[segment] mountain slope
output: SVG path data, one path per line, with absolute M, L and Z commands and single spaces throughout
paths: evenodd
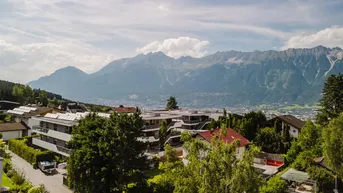
M 130 100 L 130 96 L 134 95 L 141 101 L 158 100 L 164 96 L 175 95 L 183 105 L 193 104 L 197 106 L 229 105 L 238 104 L 255 104 L 277 102 L 303 103 L 316 102 L 320 96 L 321 90 L 326 77 L 343 71 L 343 51 L 339 48 L 328 48 L 319 46 L 311 49 L 290 49 L 283 51 L 264 51 L 244 52 L 234 51 L 220 52 L 200 58 L 182 57 L 178 59 L 170 58 L 161 52 L 137 55 L 136 57 L 117 60 L 110 63 L 99 71 L 89 75 L 78 70 L 69 68 L 59 70 L 51 75 L 29 83 L 32 87 L 45 89 L 60 93 L 68 97 L 80 99 L 98 98 L 116 100 Z M 71 85 L 66 82 L 73 82 Z
M 41 89 L 45 88 L 45 90 L 52 91 L 52 90 L 63 95 L 64 96 L 68 96 L 74 98 L 78 98 L 82 92 L 80 92 L 84 90 L 82 85 L 83 85 L 88 78 L 89 75 L 77 68 L 70 66 L 63 68 L 56 71 L 52 74 L 49 76 L 45 76 L 35 81 L 30 82 L 29 85 L 34 88 L 41 88 Z

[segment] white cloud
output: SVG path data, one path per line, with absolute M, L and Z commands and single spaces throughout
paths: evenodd
M 203 48 L 209 45 L 209 41 L 202 41 L 196 38 L 186 37 L 179 37 L 177 38 L 166 39 L 163 41 L 156 41 L 152 42 L 141 48 L 136 49 L 137 53 L 143 53 L 145 54 L 151 52 L 156 52 L 161 51 L 167 55 L 171 57 L 178 58 L 182 56 L 202 57 L 203 56 L 207 54 L 207 51 L 204 51 Z
M 340 3 L 336 0 L 327 0 L 324 4 L 321 0 L 305 1 L 296 0 L 288 1 L 252 1 L 241 3 L 235 0 L 218 4 L 214 2 L 179 0 L 170 1 L 164 0 L 155 1 L 103 0 L 8 0 L 0 1 L 0 40 L 2 40 L 0 47 L 0 78 L 13 81 L 26 82 L 48 74 L 61 67 L 72 65 L 88 72 L 94 72 L 106 64 L 109 59 L 134 56 L 136 48 L 149 42 L 153 43 L 137 50 L 141 52 L 156 51 L 160 50 L 171 56 L 176 57 L 187 55 L 198 57 L 205 55 L 207 50 L 211 51 L 241 48 L 249 50 L 270 47 L 269 43 L 278 47 L 298 30 L 309 30 L 323 26 L 339 24 L 343 25 L 342 21 L 343 13 L 339 11 L 327 13 L 325 7 Z M 179 38 L 162 41 L 153 42 L 156 40 L 163 40 L 171 37 L 206 37 L 207 42 L 190 38 L 180 42 Z M 263 43 L 253 43 L 258 40 Z M 206 47 L 209 41 L 211 45 Z
M 310 34 L 299 34 L 292 37 L 287 41 L 286 41 L 284 47 L 283 45 L 282 49 L 295 48 L 311 48 L 320 45 L 328 47 L 338 47 L 336 46 L 343 48 L 343 27 L 335 26 Z
M 75 66 L 86 72 L 93 72 L 99 69 L 104 65 L 111 61 L 113 56 L 85 47 L 80 47 L 79 45 L 65 42 L 60 42 L 59 44 L 53 43 L 18 44 L 9 43 L 3 40 L 0 40 L 0 77 L 2 79 L 25 83 L 51 73 L 60 68 L 68 66 Z

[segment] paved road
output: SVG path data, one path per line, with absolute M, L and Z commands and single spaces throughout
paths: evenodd
M 58 174 L 51 176 L 47 176 L 44 174 L 39 170 L 37 170 L 33 169 L 32 165 L 27 162 L 15 154 L 9 151 L 8 151 L 12 157 L 11 160 L 15 168 L 24 171 L 26 177 L 33 185 L 37 186 L 41 184 L 44 184 L 47 189 L 50 193 L 72 193 L 72 191 L 65 187 L 62 183 L 62 175 Z

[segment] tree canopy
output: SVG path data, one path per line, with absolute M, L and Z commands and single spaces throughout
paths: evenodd
M 264 184 L 264 180 L 261 175 L 252 165 L 254 157 L 259 150 L 259 149 L 253 146 L 248 150 L 246 150 L 242 159 L 238 160 L 236 156 L 236 151 L 237 143 L 227 144 L 218 138 L 214 138 L 210 146 L 199 140 L 192 138 L 189 134 L 181 136 L 183 140 L 188 140 L 184 143 L 184 147 L 187 153 L 185 158 L 186 160 L 184 165 L 179 159 L 175 159 L 176 155 L 175 151 L 168 150 L 166 146 L 166 152 L 170 152 L 168 161 L 161 163 L 159 168 L 164 172 L 154 179 L 154 183 L 158 181 L 158 185 L 155 187 L 165 187 L 163 192 L 186 193 L 205 193 L 209 192 L 224 193 L 247 192 L 254 193 L 258 193 L 258 188 Z
M 336 75 L 332 75 L 328 77 L 324 85 L 323 92 L 323 96 L 320 102 L 320 104 L 322 108 L 320 112 L 317 116 L 316 118 L 318 123 L 324 125 L 328 124 L 328 121 L 339 116 L 339 114 L 343 112 L 343 74 L 340 74 Z
M 175 97 L 171 96 L 167 101 L 166 109 L 169 110 L 173 110 L 178 109 L 177 101 Z
M 330 122 L 327 127 L 324 128 L 323 133 L 323 142 L 324 140 L 323 146 L 324 154 L 327 159 L 329 164 L 333 169 L 335 171 L 342 177 L 343 177 L 343 128 L 343 112 L 339 117 L 332 120 Z
M 141 129 L 143 125 L 143 121 L 137 112 L 133 115 L 121 114 L 112 114 L 110 118 L 105 118 L 99 117 L 94 114 L 90 114 L 79 122 L 79 125 L 73 128 L 73 136 L 70 143 L 73 150 L 68 161 L 68 177 L 70 182 L 75 188 L 75 192 L 87 192 L 102 193 L 121 192 L 126 191 L 130 182 L 134 182 L 139 180 L 140 171 L 146 167 L 145 157 L 142 155 L 146 147 L 144 143 L 137 141 L 137 137 L 141 135 Z

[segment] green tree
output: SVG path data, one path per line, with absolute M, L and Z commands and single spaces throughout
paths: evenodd
M 343 112 L 339 117 L 332 120 L 330 122 L 327 127 L 324 128 L 323 133 L 323 149 L 326 160 L 327 159 L 328 163 L 332 168 L 332 169 L 338 173 L 340 177 L 343 177 L 343 124 Z
M 258 111 L 256 112 L 252 111 L 244 115 L 243 119 L 242 119 L 239 131 L 241 135 L 242 135 L 249 140 L 253 140 L 256 136 L 261 125 L 265 123 L 267 120 L 265 115 L 262 111 Z
M 311 179 L 315 180 L 317 182 L 317 186 L 319 189 L 320 190 L 332 190 L 334 187 L 334 183 L 335 181 L 334 176 L 331 172 L 326 169 L 322 167 L 316 166 L 310 166 L 306 171 L 309 175 Z
M 320 112 L 318 113 L 317 118 L 317 122 L 322 125 L 327 125 L 330 119 L 331 119 L 335 118 L 339 116 L 339 114 L 343 112 L 343 77 L 342 73 L 337 75 L 332 75 L 328 77 L 324 85 L 323 92 L 323 96 L 320 102 L 320 104 L 322 108 Z
M 301 130 L 301 132 L 299 136 L 298 137 L 298 143 L 302 150 L 303 151 L 311 151 L 317 156 L 321 156 L 322 154 L 322 148 L 321 146 L 322 142 L 322 138 L 321 136 L 322 134 L 320 129 L 310 121 L 307 121 L 305 125 Z
M 3 137 L 3 135 L 1 131 L 0 133 L 0 139 L 4 138 Z
M 207 125 L 207 129 L 210 130 L 216 129 L 218 126 L 218 125 L 217 121 L 216 121 L 212 119 L 210 123 Z
M 259 130 L 256 137 L 254 141 L 255 144 L 261 147 L 263 151 L 271 153 L 280 153 L 281 149 L 281 137 L 279 133 L 277 133 L 275 128 L 271 128 L 267 127 Z
M 262 186 L 261 187 L 259 191 L 261 193 L 284 193 L 285 191 L 288 187 L 287 182 L 282 179 L 278 176 L 273 176 L 268 180 L 267 184 L 266 184 Z
M 261 173 L 254 168 L 252 164 L 254 158 L 260 151 L 257 147 L 253 146 L 250 149 L 245 152 L 244 153 L 243 159 L 239 160 L 238 164 L 233 168 L 232 182 L 231 183 L 230 192 L 241 192 L 258 193 L 259 191 L 259 187 L 260 187 L 264 184 L 264 180 L 261 175 Z
M 166 141 L 168 136 L 167 129 L 167 121 L 165 120 L 163 120 L 160 126 L 159 133 L 159 140 L 161 149 L 163 146 L 164 148 L 164 145 Z
M 167 101 L 166 109 L 169 110 L 173 110 L 178 109 L 177 102 L 175 97 L 171 96 Z
M 227 112 L 225 108 L 223 108 L 223 116 L 226 117 L 227 116 Z
M 41 185 L 37 187 L 38 186 L 33 187 L 28 190 L 28 193 L 49 193 L 49 192 L 42 183 Z
M 89 115 L 80 121 L 78 125 L 73 128 L 73 136 L 70 143 L 73 150 L 68 161 L 68 175 L 70 183 L 74 186 L 76 192 L 92 192 L 103 193 L 122 192 L 128 189 L 127 185 L 140 180 L 142 178 L 138 178 L 140 171 L 146 167 L 146 162 L 144 154 L 146 147 L 144 143 L 137 141 L 137 137 L 141 136 L 141 129 L 143 125 L 143 121 L 139 114 L 137 113 L 132 115 L 122 114 L 112 114 L 110 118 L 105 118 L 99 117 L 94 114 Z
M 25 98 L 25 103 L 34 103 L 34 92 L 31 88 L 30 86 L 26 85 L 27 86 L 23 86 L 23 95 Z
M 47 92 L 43 90 L 43 91 L 40 92 L 38 98 L 39 103 L 43 106 L 47 106 L 49 101 L 48 100 L 47 96 Z
M 184 139 L 190 139 L 184 143 L 184 148 L 188 153 L 185 157 L 187 161 L 187 165 L 182 165 L 165 170 L 164 174 L 169 176 L 168 180 L 173 184 L 174 190 L 175 193 L 206 193 L 210 192 L 223 193 L 248 192 L 254 193 L 258 191 L 258 187 L 262 185 L 264 181 L 260 173 L 252 167 L 252 161 L 254 156 L 258 149 L 252 146 L 249 150 L 246 150 L 241 160 L 237 160 L 236 153 L 236 148 L 238 144 L 238 141 L 230 144 L 227 144 L 217 136 L 212 138 L 211 146 L 195 138 L 184 137 Z
M 21 102 L 19 103 L 24 104 L 25 101 L 24 94 L 23 86 L 17 85 L 16 84 L 13 88 L 12 95 L 17 98 L 18 102 Z
M 53 100 L 49 100 L 49 104 L 53 105 L 54 107 L 58 107 L 59 105 L 59 103 L 56 97 L 54 97 Z

